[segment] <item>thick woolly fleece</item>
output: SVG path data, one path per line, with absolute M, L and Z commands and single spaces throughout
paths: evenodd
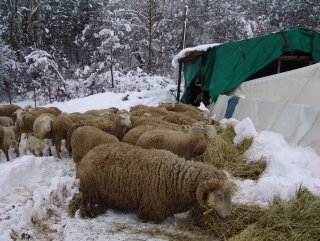
M 70 204 L 69 209 L 70 213 L 74 214 L 75 210 L 80 206 L 80 215 L 83 217 L 94 217 L 103 212 L 108 208 L 123 210 L 138 210 L 138 215 L 142 220 L 159 222 L 176 213 L 184 212 L 199 205 L 196 198 L 196 189 L 199 183 L 212 178 L 216 178 L 222 180 L 226 180 L 226 175 L 212 166 L 204 163 L 189 161 L 179 157 L 169 151 L 161 150 L 148 150 L 135 146 L 120 142 L 100 145 L 89 151 L 83 158 L 78 167 L 78 172 L 80 179 L 80 192 L 73 200 Z

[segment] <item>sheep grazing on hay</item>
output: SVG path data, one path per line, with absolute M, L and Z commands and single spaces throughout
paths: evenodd
M 69 206 L 69 214 L 73 216 L 79 207 L 81 217 L 94 217 L 104 212 L 107 208 L 111 208 L 128 211 L 131 210 L 138 210 L 138 215 L 142 220 L 159 222 L 172 215 L 189 210 L 195 206 L 204 210 L 215 210 L 223 219 L 231 214 L 231 186 L 225 174 L 214 167 L 210 165 L 199 162 L 187 161 L 170 152 L 163 150 L 148 150 L 121 142 L 115 143 L 102 144 L 90 150 L 83 158 L 79 164 L 78 168 L 78 172 L 80 179 L 80 193 L 74 196 Z
M 0 125 L 0 149 L 4 152 L 7 161 L 10 161 L 9 154 L 8 152 L 10 147 L 13 147 L 15 151 L 17 158 L 19 155 L 19 151 L 15 136 L 15 134 L 12 128 L 8 127 L 1 127 Z
M 169 130 L 161 129 L 157 129 L 145 132 L 141 135 L 136 142 L 136 145 L 144 148 L 151 149 L 162 149 L 170 151 L 176 154 L 181 157 L 188 159 L 196 157 L 204 153 L 206 149 L 206 142 L 205 129 L 200 126 L 193 126 L 187 130 L 187 133 L 180 131 Z

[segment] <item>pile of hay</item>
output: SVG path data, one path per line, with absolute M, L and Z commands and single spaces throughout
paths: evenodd
M 320 240 L 320 198 L 315 196 L 305 188 L 303 188 L 298 191 L 297 198 L 286 203 L 277 198 L 274 201 L 272 205 L 256 223 L 253 228 L 244 234 L 239 235 L 234 241 L 257 240 L 261 241 L 268 240 L 278 240 L 313 241 Z
M 314 241 L 319 240 L 320 236 L 320 198 L 315 196 L 304 188 L 298 191 L 297 198 L 287 202 L 282 201 L 277 197 L 268 208 L 263 208 L 256 206 L 235 205 L 231 216 L 226 219 L 219 218 L 215 212 L 204 217 L 200 211 L 194 210 L 191 211 L 189 217 L 180 221 L 179 226 L 196 234 L 210 236 L 214 239 L 234 241 L 246 241 L 250 240 L 257 241 L 277 240 Z
M 233 141 L 235 134 L 234 128 L 232 126 L 228 126 L 226 129 L 218 128 L 219 135 L 214 139 L 208 141 L 206 150 L 203 156 L 203 159 L 205 163 L 211 164 L 220 169 L 224 169 L 231 173 L 234 177 L 250 179 L 257 180 L 266 167 L 266 161 L 262 158 L 257 161 L 249 162 L 244 156 L 245 151 L 250 147 L 253 141 L 253 138 L 246 139 L 238 145 L 234 145 Z
M 265 210 L 263 208 L 256 206 L 234 205 L 231 216 L 226 219 L 221 218 L 214 212 L 208 215 L 204 216 L 200 210 L 196 209 L 192 209 L 189 216 L 185 219 L 180 221 L 178 225 L 182 228 L 202 236 L 210 236 L 214 238 L 218 238 L 222 240 L 226 240 L 240 233 L 249 226 L 257 222 L 260 216 L 264 214 Z

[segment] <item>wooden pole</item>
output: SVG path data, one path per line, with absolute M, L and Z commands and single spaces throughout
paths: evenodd
M 181 50 L 185 48 L 186 36 L 187 18 L 188 10 L 188 6 L 185 6 L 184 22 L 182 36 Z M 181 83 L 182 77 L 182 62 L 179 62 L 179 67 L 177 88 L 177 92 L 176 101 L 179 102 L 180 100 Z
M 179 62 L 179 68 L 178 79 L 177 94 L 176 101 L 179 102 L 180 100 L 181 83 L 182 75 L 182 62 Z

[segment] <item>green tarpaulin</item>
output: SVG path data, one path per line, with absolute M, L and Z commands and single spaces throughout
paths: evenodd
M 238 86 L 244 81 L 280 56 L 287 52 L 299 51 L 311 54 L 315 62 L 320 62 L 320 32 L 297 28 L 281 32 L 240 41 L 226 43 L 209 48 L 204 54 L 184 64 L 184 69 L 185 89 L 184 94 L 181 99 L 182 102 L 189 103 L 190 93 L 191 86 L 195 83 L 202 83 L 202 89 L 208 93 L 211 100 L 215 101 L 219 95 L 227 92 Z

